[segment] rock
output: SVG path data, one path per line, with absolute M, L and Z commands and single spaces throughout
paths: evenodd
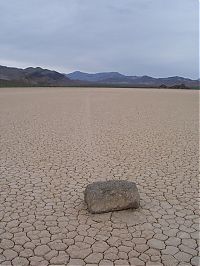
M 168 87 L 164 84 L 162 84 L 158 87 L 161 88 L 166 88 Z
M 189 87 L 184 84 L 177 84 L 175 85 L 170 87 L 170 88 L 175 89 L 190 89 L 190 87 Z
M 109 181 L 99 182 L 95 182 L 87 186 L 84 192 L 84 198 L 87 205 L 88 209 L 91 213 L 103 213 L 105 212 L 121 210 L 133 208 L 134 209 L 139 207 L 139 202 L 140 198 L 138 190 L 136 184 L 133 182 L 123 180 L 111 180 Z

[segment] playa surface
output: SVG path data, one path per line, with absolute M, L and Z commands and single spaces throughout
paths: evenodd
M 28 265 L 37 266 L 58 265 L 198 265 L 198 214 L 198 92 L 182 90 L 88 88 L 0 88 L 0 265 L 11 265 L 15 266 Z M 94 215 L 89 213 L 83 201 L 83 192 L 87 184 L 95 180 L 124 179 L 136 182 L 141 196 L 141 205 L 140 209 Z

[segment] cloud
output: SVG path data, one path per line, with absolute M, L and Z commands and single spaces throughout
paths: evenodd
M 145 74 L 155 76 L 167 76 L 180 75 L 194 78 L 198 77 L 198 2 L 194 0 L 165 0 L 83 0 L 21 0 L 17 2 L 13 0 L 0 1 L 0 27 L 1 31 L 0 48 L 0 65 L 4 62 L 14 62 L 16 66 L 24 66 L 35 65 L 44 66 L 64 72 L 79 70 L 91 72 L 108 71 L 118 71 L 125 74 L 141 75 Z

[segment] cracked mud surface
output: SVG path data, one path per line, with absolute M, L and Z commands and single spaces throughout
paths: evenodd
M 199 227 L 198 176 L 198 92 L 190 91 L 120 89 L 36 88 L 16 88 L 12 89 L 0 89 L 0 255 L 0 265 L 11 265 L 15 266 L 28 265 L 34 266 L 59 265 L 181 265 L 198 265 L 198 231 Z M 89 214 L 83 201 L 83 191 L 87 184 L 94 181 L 109 179 L 126 179 L 136 182 L 141 196 L 141 207 L 137 210 L 131 210 L 95 215 Z

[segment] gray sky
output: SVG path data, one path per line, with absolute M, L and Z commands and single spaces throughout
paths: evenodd
M 0 0 L 0 64 L 3 65 L 20 67 L 39 66 L 57 70 L 66 73 L 76 70 L 90 72 L 115 71 L 131 75 L 150 75 L 156 77 L 162 77 L 178 75 L 193 78 L 198 78 L 198 20 L 199 0 L 193 0 Z

